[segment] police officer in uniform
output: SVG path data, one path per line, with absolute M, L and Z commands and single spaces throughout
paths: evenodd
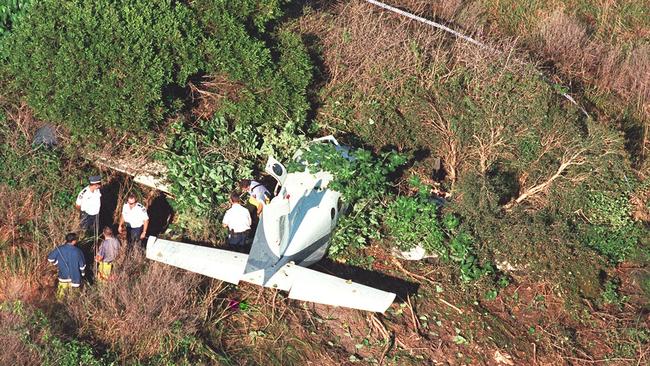
M 101 194 L 100 190 L 101 180 L 101 176 L 91 176 L 89 179 L 89 185 L 84 188 L 79 194 L 76 200 L 75 205 L 78 210 L 80 210 L 80 223 L 81 229 L 86 231 L 87 233 L 97 229 L 99 224 L 98 219 L 101 203 Z
M 147 213 L 147 209 L 142 204 L 138 203 L 135 194 L 130 193 L 127 198 L 127 203 L 123 205 L 121 218 L 119 224 L 118 231 L 120 234 L 124 232 L 124 227 L 126 223 L 127 239 L 128 246 L 130 247 L 136 243 L 140 243 L 145 238 L 149 222 L 149 217 Z
M 233 192 L 230 197 L 231 208 L 226 211 L 222 222 L 223 226 L 229 229 L 229 233 L 227 241 L 228 244 L 235 247 L 244 247 L 247 239 L 250 233 L 251 224 L 252 220 L 249 211 L 241 205 L 241 199 L 237 193 Z
M 78 236 L 74 233 L 68 233 L 65 238 L 66 243 L 57 247 L 48 254 L 48 261 L 52 264 L 58 266 L 58 286 L 56 295 L 57 299 L 61 300 L 70 288 L 79 288 L 81 285 L 81 277 L 85 275 L 85 268 L 86 266 L 84 256 L 81 250 L 76 247 Z

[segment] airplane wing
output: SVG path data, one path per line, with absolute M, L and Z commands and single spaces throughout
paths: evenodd
M 236 252 L 188 244 L 172 241 L 160 239 L 150 236 L 147 243 L 146 256 L 149 259 L 160 262 L 217 279 L 234 284 L 238 284 L 243 274 L 248 259 L 248 255 Z
M 258 272 L 243 275 L 249 255 L 230 251 L 149 237 L 147 244 L 146 256 L 150 259 L 224 281 L 236 284 L 241 280 L 266 287 L 289 291 L 289 298 L 299 300 L 376 312 L 384 312 L 392 303 L 396 295 L 364 285 L 296 265 L 292 262 L 286 264 L 281 267 L 263 285 L 263 269 Z
M 383 313 L 393 303 L 396 294 L 380 290 L 337 277 L 299 266 L 293 266 L 291 270 L 293 281 L 289 294 L 289 298 L 304 301 L 319 303 L 329 305 Z

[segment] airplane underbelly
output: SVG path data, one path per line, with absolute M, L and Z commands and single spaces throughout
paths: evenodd
M 283 254 L 285 256 L 291 256 L 296 254 L 311 246 L 317 241 L 321 240 L 325 237 L 329 238 L 331 231 L 331 221 L 329 211 L 320 207 L 310 209 L 306 212 L 298 227 L 294 229 L 293 235 L 286 250 Z

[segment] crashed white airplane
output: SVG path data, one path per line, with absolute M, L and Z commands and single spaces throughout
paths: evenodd
M 276 179 L 281 187 L 279 192 L 264 209 L 255 234 L 250 255 L 219 249 L 188 244 L 150 237 L 146 249 L 147 258 L 234 284 L 242 281 L 266 287 L 289 291 L 289 298 L 299 300 L 376 312 L 384 312 L 393 302 L 396 294 L 380 290 L 306 268 L 323 258 L 327 251 L 331 235 L 341 213 L 342 205 L 340 193 L 326 187 L 333 177 L 329 172 L 305 172 L 288 173 L 283 165 L 270 156 L 264 170 Z M 314 141 L 333 143 L 344 155 L 348 154 L 333 137 L 329 136 Z

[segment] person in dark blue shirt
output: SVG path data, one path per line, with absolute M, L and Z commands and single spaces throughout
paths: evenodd
M 76 247 L 78 236 L 74 233 L 68 233 L 65 238 L 66 243 L 55 248 L 48 256 L 48 261 L 58 267 L 58 287 L 56 296 L 60 301 L 64 296 L 69 288 L 79 288 L 81 285 L 81 277 L 85 275 L 85 269 L 86 265 L 82 251 Z

